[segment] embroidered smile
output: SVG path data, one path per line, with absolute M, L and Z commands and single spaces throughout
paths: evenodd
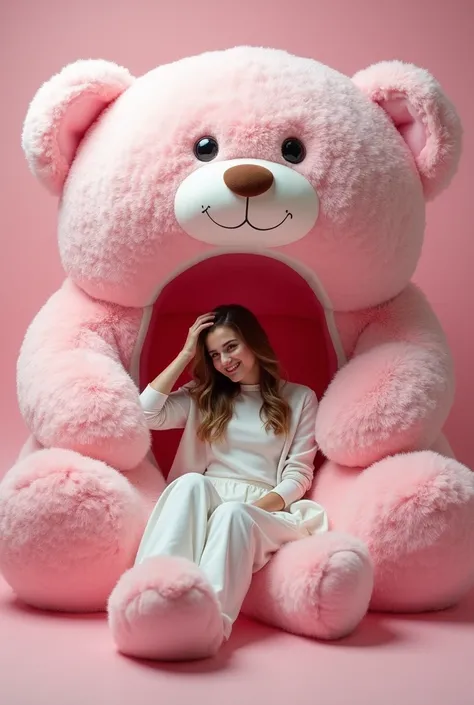
M 269 231 L 275 229 L 279 227 L 285 223 L 288 218 L 292 219 L 293 215 L 287 209 L 285 218 L 279 223 L 277 225 L 265 228 L 254 226 L 250 221 L 248 217 L 249 207 L 249 203 L 250 199 L 246 198 L 246 204 L 245 217 L 243 221 L 237 225 L 233 226 L 222 225 L 212 218 L 209 212 L 211 205 L 207 206 L 207 208 L 203 209 L 202 214 L 206 214 L 209 219 L 215 224 L 219 227 L 226 229 L 238 229 L 242 227 L 247 224 L 253 229 L 260 231 Z

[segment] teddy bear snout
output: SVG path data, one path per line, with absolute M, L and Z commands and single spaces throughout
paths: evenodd
M 223 176 L 226 185 L 234 194 L 247 198 L 261 195 L 270 189 L 274 181 L 274 177 L 271 171 L 264 167 L 256 165 L 244 165 L 246 164 L 232 167 L 226 170 Z

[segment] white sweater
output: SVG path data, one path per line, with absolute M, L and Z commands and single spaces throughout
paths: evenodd
M 315 393 L 306 386 L 285 382 L 282 386 L 282 393 L 291 407 L 292 415 L 289 434 L 285 436 L 266 431 L 260 415 L 262 400 L 258 385 L 241 385 L 241 393 L 235 400 L 234 413 L 228 425 L 224 439 L 214 443 L 201 443 L 195 435 L 200 420 L 197 406 L 185 386 L 166 396 L 149 386 L 141 393 L 140 400 L 149 428 L 155 430 L 177 428 L 185 429 L 168 481 L 186 472 L 192 471 L 204 473 L 211 477 L 238 480 L 261 485 L 276 492 L 284 499 L 286 507 L 302 497 L 311 487 L 314 470 L 314 460 L 317 450 L 315 438 L 315 420 L 318 403 Z

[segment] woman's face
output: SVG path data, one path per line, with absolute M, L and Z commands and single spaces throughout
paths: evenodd
M 259 382 L 259 367 L 258 362 L 255 356 L 238 334 L 233 329 L 226 326 L 218 326 L 208 334 L 206 342 L 207 349 L 216 370 L 236 383 L 251 384 L 255 384 Z

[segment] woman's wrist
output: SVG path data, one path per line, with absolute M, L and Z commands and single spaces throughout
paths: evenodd
M 286 504 L 284 499 L 277 493 L 271 491 L 258 500 L 254 502 L 254 506 L 258 507 L 266 511 L 274 512 L 275 511 L 280 511 L 284 510 Z

